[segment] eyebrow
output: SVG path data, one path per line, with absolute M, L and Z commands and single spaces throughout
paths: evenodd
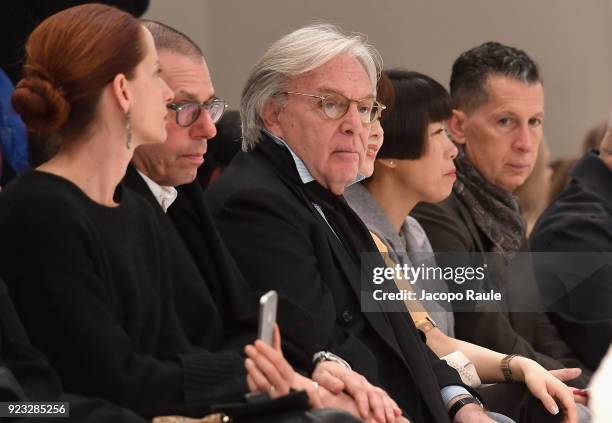
M 196 103 L 202 103 L 197 95 L 194 94 L 190 92 L 184 90 L 180 90 L 175 93 L 175 98 L 182 98 L 186 100 L 192 101 Z M 204 101 L 204 102 L 209 100 L 215 97 L 215 93 L 212 93 L 210 97 Z
M 437 128 L 431 131 L 430 135 L 435 135 L 444 131 L 445 129 L 444 125 L 442 123 L 440 128 Z
M 323 93 L 324 92 L 328 92 L 342 95 L 348 98 L 345 94 L 333 88 L 327 87 L 328 86 L 323 86 L 318 88 L 319 92 Z M 374 99 L 376 98 L 375 95 L 371 94 L 364 97 L 354 100 Z
M 496 118 L 500 116 L 507 115 L 513 116 L 514 117 L 518 117 L 519 115 L 513 111 L 506 109 L 501 109 L 498 111 L 493 112 L 493 116 Z M 544 117 L 545 114 L 544 111 L 539 111 L 535 113 L 531 115 L 530 115 L 529 119 L 533 118 L 534 117 Z

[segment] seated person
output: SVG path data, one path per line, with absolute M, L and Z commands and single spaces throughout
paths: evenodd
M 521 211 L 521 214 L 526 223 L 526 235 L 529 239 L 535 224 L 543 212 L 550 203 L 549 196 L 550 194 L 553 171 L 550 165 L 550 150 L 545 140 L 543 140 L 539 148 L 533 170 L 525 182 L 513 192 L 516 197 Z
M 340 355 L 371 382 L 380 385 L 397 402 L 411 422 L 446 422 L 450 418 L 455 421 L 491 421 L 480 405 L 473 390 L 462 383 L 456 372 L 440 359 L 424 344 L 403 304 L 398 304 L 396 312 L 362 312 L 360 301 L 360 276 L 362 264 L 369 273 L 374 265 L 384 264 L 366 228 L 346 203 L 342 195 L 347 184 L 355 179 L 364 154 L 370 127 L 384 107 L 375 101 L 379 56 L 359 37 L 342 33 L 330 25 L 313 25 L 294 31 L 274 43 L 255 66 L 244 89 L 242 101 L 243 149 L 217 181 L 208 188 L 205 196 L 221 234 L 254 293 L 274 289 L 307 313 L 316 323 L 316 342 L 324 348 Z M 361 253 L 370 251 L 375 263 L 364 260 Z
M 161 76 L 176 93 L 170 106 L 173 117 L 166 122 L 167 138 L 163 144 L 143 145 L 136 149 L 132 162 L 127 171 L 124 183 L 154 206 L 159 227 L 164 230 L 166 242 L 172 252 L 169 258 L 172 268 L 175 305 L 178 317 L 190 342 L 201 347 L 216 350 L 241 346 L 255 338 L 257 297 L 249 294 L 249 288 L 215 228 L 203 199 L 202 188 L 195 179 L 209 140 L 215 138 L 217 122 L 224 116 L 225 102 L 216 97 L 206 62 L 199 47 L 184 34 L 160 22 L 144 21 L 145 27 L 151 32 L 159 54 Z M 315 331 L 313 321 L 300 310 L 293 307 L 281 295 L 277 319 L 285 332 L 283 348 L 289 362 L 303 374 L 309 374 L 321 386 L 318 390 L 324 406 L 342 408 L 345 401 L 349 410 L 354 410 L 354 400 L 364 418 L 371 412 L 380 421 L 385 421 L 384 406 L 394 406 L 384 392 L 368 383 L 362 377 L 319 351 L 312 338 L 305 335 Z M 312 365 L 312 356 L 329 358 Z M 335 397 L 324 395 L 324 387 L 336 393 Z M 312 381 L 305 386 L 310 394 L 314 385 Z M 202 310 L 207 310 L 207 319 L 201 319 Z M 342 391 L 349 394 L 351 398 L 346 398 Z
M 571 172 L 571 181 L 544 212 L 538 222 L 531 237 L 532 251 L 566 253 L 575 252 L 580 254 L 563 254 L 564 261 L 553 268 L 542 268 L 537 281 L 553 300 L 553 311 L 548 314 L 562 336 L 591 371 L 597 369 L 612 340 L 612 268 L 611 264 L 612 248 L 612 114 L 599 151 L 591 150 L 578 161 Z M 598 260 L 594 267 L 583 265 L 591 260 L 589 256 Z
M 208 144 L 204 164 L 198 168 L 198 179 L 204 189 L 216 180 L 230 163 L 233 158 L 241 149 L 241 124 L 239 111 L 235 110 L 229 110 L 223 116 L 217 124 L 217 135 L 214 137 L 213 142 Z
M 28 158 L 27 138 L 25 126 L 10 104 L 11 95 L 14 89 L 12 83 L 2 69 L 0 69 L 0 188 L 5 185 L 16 175 L 25 170 L 29 167 Z
M 422 201 L 439 202 L 450 194 L 455 179 L 453 160 L 457 150 L 444 131 L 445 120 L 452 114 L 449 95 L 439 83 L 427 76 L 416 72 L 392 70 L 383 72 L 378 88 L 379 100 L 388 105 L 380 120 L 373 123 L 366 156 L 359 173 L 369 178 L 346 189 L 346 200 L 367 225 L 382 252 L 386 253 L 391 262 L 413 266 L 407 253 L 428 253 L 432 251 L 426 235 L 416 220 L 408 215 L 412 207 Z M 504 355 L 454 338 L 448 328 L 452 323 L 452 313 L 432 312 L 429 302 L 426 307 L 428 311 L 417 311 L 421 305 L 416 301 L 407 301 L 407 305 L 418 329 L 427 334 L 427 343 L 438 356 L 445 356 L 458 350 L 464 353 L 474 365 L 480 380 L 485 383 L 509 381 L 502 370 Z M 552 415 L 559 411 L 553 398 L 557 398 L 566 410 L 575 410 L 574 401 L 566 386 L 560 380 L 573 379 L 580 373 L 580 369 L 565 369 L 548 372 L 534 361 L 524 357 L 514 357 L 508 363 L 512 381 L 525 381 L 531 393 L 539 399 Z M 534 404 L 526 394 L 524 403 L 506 403 L 503 412 L 519 421 L 524 408 Z M 432 287 L 430 279 L 424 289 L 439 291 L 439 286 Z M 445 325 L 435 324 L 442 318 Z M 424 282 L 416 281 L 415 288 Z
M 171 253 L 155 210 L 142 197 L 119 184 L 137 146 L 165 141 L 167 105 L 174 95 L 159 74 L 159 61 L 151 33 L 134 17 L 111 7 L 93 4 L 71 8 L 47 18 L 28 38 L 25 77 L 17 86 L 11 102 L 30 130 L 50 134 L 58 143 L 57 153 L 36 169 L 20 176 L 0 194 L 0 238 L 12 241 L 0 245 L 0 269 L 21 318 L 35 346 L 44 352 L 59 374 L 67 391 L 100 397 L 130 409 L 145 418 L 175 414 L 199 417 L 208 412 L 212 404 L 239 401 L 247 392 L 259 392 L 258 384 L 247 376 L 242 348 L 211 350 L 190 342 L 175 311 Z M 301 386 L 299 377 L 287 382 L 292 388 L 307 389 L 315 406 L 317 394 L 324 397 L 327 392 L 310 381 Z M 200 309 L 202 325 L 213 313 Z
M 530 251 L 526 236 L 526 226 L 512 192 L 523 183 L 532 171 L 543 135 L 542 124 L 544 117 L 544 91 L 537 64 L 523 51 L 495 42 L 488 42 L 462 53 L 453 64 L 450 85 L 453 111 L 446 124 L 449 134 L 459 150 L 454 160 L 457 178 L 449 198 L 437 204 L 420 202 L 411 212 L 423 228 L 435 253 L 458 253 L 475 257 L 481 262 L 488 262 L 490 274 L 514 257 L 525 258 L 517 253 Z M 538 305 L 523 308 L 525 304 L 538 301 L 537 290 L 530 264 L 501 276 L 498 285 L 507 294 L 509 290 L 519 299 L 515 301 L 511 295 L 504 295 L 505 305 L 480 302 L 477 311 L 455 313 L 455 337 L 506 354 L 519 354 L 535 360 L 548 370 L 579 366 L 583 373 L 571 384 L 581 388 L 587 387 L 590 372 L 560 336 L 548 317 Z M 438 256 L 438 265 L 456 267 L 447 257 Z

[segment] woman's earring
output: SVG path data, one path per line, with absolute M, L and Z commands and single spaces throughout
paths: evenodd
M 393 166 L 394 165 L 394 161 L 392 160 L 391 160 L 388 162 L 390 166 Z
M 125 127 L 127 135 L 127 140 L 126 145 L 128 150 L 131 150 L 132 136 L 131 121 L 130 116 L 130 112 L 129 108 L 125 115 L 126 117 L 126 122 Z

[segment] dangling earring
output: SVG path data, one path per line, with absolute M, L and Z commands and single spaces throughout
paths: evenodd
M 132 136 L 131 122 L 130 115 L 130 110 L 129 108 L 125 115 L 126 117 L 126 122 L 125 127 L 127 135 L 127 140 L 126 145 L 128 150 L 131 150 Z
M 394 163 L 391 159 L 389 162 L 390 167 L 391 166 L 395 165 L 394 164 Z

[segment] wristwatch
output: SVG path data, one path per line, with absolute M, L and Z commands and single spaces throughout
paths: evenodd
M 510 383 L 514 382 L 513 376 L 510 367 L 510 362 L 513 358 L 521 356 L 518 354 L 512 354 L 505 356 L 501 361 L 500 366 L 506 382 Z
M 426 333 L 436 327 L 437 327 L 437 324 L 428 316 L 425 317 L 416 321 L 415 324 L 416 328 L 424 333 Z
M 471 404 L 476 404 L 482 407 L 482 403 L 476 398 L 472 396 L 468 396 L 470 397 L 465 397 L 458 400 L 452 405 L 448 412 L 451 422 L 460 409 L 466 405 Z
M 338 363 L 349 370 L 353 370 L 352 369 L 348 362 L 340 357 L 328 351 L 319 351 L 313 355 L 313 364 L 316 368 L 316 365 L 323 361 L 333 361 Z

